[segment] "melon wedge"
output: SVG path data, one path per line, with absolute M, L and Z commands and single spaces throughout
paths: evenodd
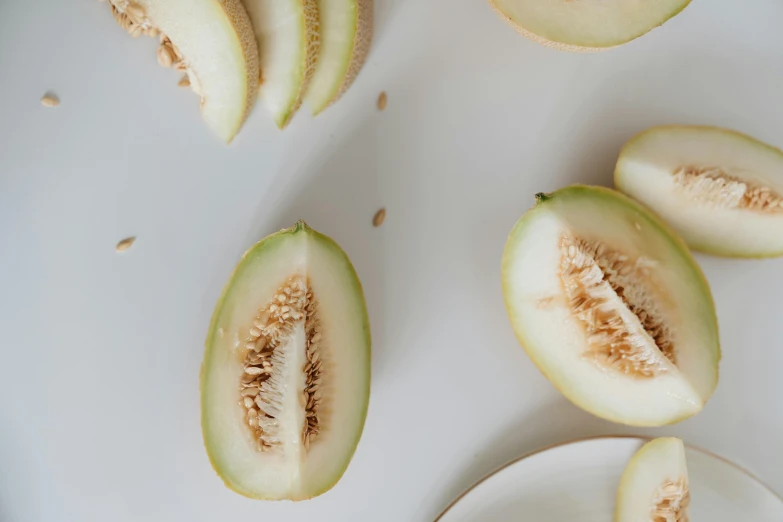
M 201 406 L 204 443 L 213 467 L 228 487 L 249 498 L 303 500 L 322 494 L 336 484 L 349 465 L 361 435 L 368 407 L 370 384 L 370 330 L 362 287 L 347 256 L 334 241 L 301 223 L 270 236 L 251 248 L 241 259 L 217 303 L 208 334 L 201 379 Z
M 691 248 L 716 255 L 735 257 L 770 257 L 783 255 L 783 151 L 736 132 L 720 128 L 696 126 L 663 126 L 649 129 L 631 140 L 622 150 L 615 170 L 615 183 L 618 189 L 651 208 L 681 234 Z
M 630 0 L 489 0 L 494 10 L 518 32 L 540 44 L 565 51 L 582 52 L 598 51 L 615 47 L 641 36 L 662 24 L 680 12 L 689 4 L 691 0 L 663 0 L 652 2 Z
M 689 522 L 688 510 L 690 502 L 689 484 L 684 444 L 679 438 L 658 438 L 646 444 L 632 457 L 622 475 L 617 495 L 614 522 L 653 522 L 658 521 Z
M 360 71 L 369 52 L 373 31 L 373 0 L 318 0 L 321 35 L 321 52 L 312 82 L 306 93 L 306 100 L 314 115 L 319 114 L 343 95 L 351 85 Z
M 318 10 L 316 0 L 244 0 L 252 21 L 259 47 L 260 67 L 260 82 L 259 95 L 279 128 L 285 128 L 301 105 L 305 91 L 314 73 L 319 54 L 320 42 L 320 34 Z
M 645 208 L 617 192 L 600 187 L 571 186 L 549 194 L 538 194 L 535 206 L 518 221 L 509 235 L 502 260 L 502 286 L 508 315 L 519 342 L 544 375 L 572 402 L 597 416 L 619 423 L 640 426 L 658 426 L 676 422 L 698 413 L 717 386 L 720 354 L 716 313 L 707 282 L 684 244 L 668 227 Z
M 182 57 L 192 84 L 198 86 L 198 93 L 201 97 L 201 112 L 209 127 L 225 142 L 230 142 L 239 131 L 251 110 L 256 97 L 258 72 L 258 55 L 252 28 L 249 18 L 240 0 L 110 0 L 119 12 L 128 16 L 144 28 L 154 28 L 169 38 Z

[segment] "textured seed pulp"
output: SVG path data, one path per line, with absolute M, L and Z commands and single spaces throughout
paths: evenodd
M 683 477 L 676 481 L 668 481 L 660 486 L 656 495 L 651 513 L 650 522 L 689 522 L 688 509 L 690 502 L 690 495 L 687 482 Z
M 783 213 L 783 197 L 769 188 L 742 181 L 738 178 L 730 175 L 721 169 L 716 167 L 680 166 L 673 173 L 674 181 L 689 197 L 696 201 L 713 205 L 720 208 L 734 208 L 751 210 L 766 213 Z
M 662 362 L 658 352 L 662 353 L 673 363 L 677 363 L 671 333 L 665 326 L 665 317 L 656 305 L 655 294 L 650 281 L 650 270 L 654 265 L 651 261 L 641 257 L 635 260 L 598 242 L 564 235 L 560 239 L 561 262 L 560 275 L 570 309 L 582 324 L 586 332 L 589 347 L 586 355 L 602 366 L 639 378 L 652 378 L 667 372 L 667 367 Z M 618 306 L 616 296 L 621 300 L 623 306 Z
M 133 37 L 137 37 L 143 35 L 160 38 L 160 45 L 157 51 L 157 62 L 164 67 L 172 67 L 178 71 L 185 72 L 189 79 L 186 84 L 180 79 L 179 86 L 190 86 L 196 93 L 200 94 L 199 84 L 193 72 L 188 66 L 187 62 L 180 52 L 167 36 L 158 30 L 147 17 L 144 8 L 135 2 L 128 0 L 115 0 L 114 3 L 109 2 L 112 12 L 118 24 Z
M 277 291 L 271 300 L 260 310 L 248 332 L 245 343 L 243 373 L 238 388 L 239 404 L 243 409 L 246 422 L 259 450 L 265 452 L 280 445 L 278 419 L 281 413 L 285 379 L 289 372 L 287 352 L 283 349 L 295 326 L 304 322 L 307 362 L 303 368 L 305 387 L 301 390 L 300 404 L 305 411 L 305 419 L 301 435 L 306 451 L 320 431 L 323 414 L 321 390 L 324 340 L 318 317 L 318 304 L 310 286 L 303 276 L 295 275 L 288 279 Z

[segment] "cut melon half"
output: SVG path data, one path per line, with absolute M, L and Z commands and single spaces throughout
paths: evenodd
M 615 183 L 618 189 L 648 206 L 675 228 L 693 249 L 718 255 L 737 257 L 770 257 L 783 255 L 783 151 L 736 132 L 713 127 L 691 126 L 663 126 L 649 129 L 631 140 L 622 150 L 615 170 Z
M 373 0 L 318 0 L 321 34 L 321 52 L 314 76 L 306 94 L 306 100 L 315 116 L 340 98 L 352 84 L 362 67 L 369 52 L 373 31 Z
M 617 495 L 614 522 L 686 522 L 690 521 L 688 510 L 690 502 L 689 482 L 686 461 L 685 449 L 682 440 L 675 438 L 659 438 L 647 443 L 632 457 L 622 475 Z
M 320 44 L 320 32 L 317 0 L 244 0 L 252 21 L 259 47 L 260 67 L 260 80 L 259 95 L 279 128 L 285 128 L 301 105 L 305 91 L 313 76 L 318 59 Z
M 126 19 L 128 23 L 150 34 L 160 33 L 172 43 L 174 52 L 189 75 L 191 84 L 201 97 L 201 113 L 209 126 L 224 142 L 230 142 L 239 131 L 247 117 L 256 98 L 258 73 L 258 54 L 250 20 L 240 0 L 111 0 L 116 16 Z
M 539 193 L 535 206 L 518 221 L 508 237 L 502 261 L 502 286 L 509 318 L 520 343 L 544 375 L 572 402 L 593 414 L 618 423 L 641 426 L 659 426 L 685 419 L 700 411 L 717 386 L 720 354 L 716 313 L 707 282 L 684 244 L 666 225 L 641 206 L 618 192 L 598 187 L 572 186 L 547 195 Z
M 301 223 L 270 236 L 251 248 L 241 259 L 217 304 L 208 333 L 201 383 L 202 426 L 206 449 L 213 467 L 229 488 L 249 498 L 303 500 L 322 494 L 335 485 L 346 470 L 361 436 L 368 406 L 370 385 L 370 329 L 362 288 L 348 257 L 334 241 Z
M 662 24 L 680 12 L 689 4 L 691 0 L 661 0 L 653 2 L 634 0 L 488 0 L 497 13 L 521 34 L 543 45 L 566 51 L 581 52 L 598 51 L 615 47 L 639 37 Z

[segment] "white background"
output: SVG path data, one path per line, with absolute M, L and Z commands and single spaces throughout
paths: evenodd
M 592 55 L 563 54 L 528 42 L 503 24 L 482 0 L 379 0 L 378 35 L 368 65 L 342 102 L 315 120 L 302 111 L 282 134 L 260 106 L 230 148 L 219 143 L 200 120 L 196 96 L 175 86 L 179 76 L 156 65 L 154 41 L 130 39 L 114 23 L 107 6 L 91 0 L 0 0 L 0 520 L 5 522 L 184 521 L 252 520 L 431 521 L 453 497 L 497 465 L 543 445 L 590 435 L 616 433 L 675 434 L 748 468 L 779 491 L 783 490 L 783 320 L 783 260 L 746 261 L 698 257 L 713 287 L 722 329 L 721 385 L 702 414 L 666 430 L 639 430 L 608 424 L 574 408 L 543 378 L 516 343 L 503 308 L 498 269 L 506 234 L 538 193 L 576 182 L 609 185 L 618 150 L 633 134 L 657 123 L 721 124 L 783 146 L 783 3 L 778 0 L 695 0 L 682 15 L 639 40 L 611 52 Z M 366 289 L 374 340 L 372 397 L 364 435 L 346 475 L 330 493 L 308 503 L 264 503 L 245 499 L 225 489 L 208 464 L 200 433 L 198 375 L 209 317 L 223 284 L 242 252 L 258 239 L 299 219 L 336 239 L 350 255 Z M 61 98 L 62 106 L 47 110 L 38 100 L 49 89 Z M 117 240 L 138 235 L 134 248 L 120 256 L 113 251 Z M 381 229 L 371 227 L 372 214 L 383 205 L 389 212 Z M 388 109 L 379 114 L 374 102 L 382 89 L 389 93 Z

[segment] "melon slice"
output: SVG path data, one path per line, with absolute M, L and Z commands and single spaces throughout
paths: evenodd
M 373 0 L 318 0 L 321 35 L 321 52 L 312 82 L 306 94 L 307 102 L 315 116 L 340 98 L 349 88 L 362 68 L 370 49 L 373 30 Z
M 688 508 L 690 503 L 689 484 L 684 444 L 679 438 L 658 438 L 644 445 L 630 460 L 622 476 L 617 495 L 614 522 L 689 522 Z
M 540 44 L 565 51 L 584 52 L 605 50 L 622 44 L 641 36 L 662 24 L 680 12 L 689 4 L 691 0 L 661 0 L 653 2 L 634 0 L 489 0 L 491 5 L 498 14 L 520 33 Z
M 334 241 L 299 222 L 293 227 L 271 235 L 250 249 L 238 264 L 216 306 L 208 334 L 201 381 L 202 428 L 206 449 L 213 467 L 229 488 L 249 498 L 303 500 L 322 494 L 336 484 L 348 466 L 361 435 L 368 406 L 370 381 L 370 329 L 362 288 L 348 257 Z
M 536 205 L 517 222 L 508 238 L 502 260 L 502 284 L 507 311 L 518 340 L 545 376 L 572 402 L 595 415 L 619 423 L 641 426 L 658 426 L 682 420 L 699 412 L 717 385 L 720 354 L 716 313 L 707 282 L 683 242 L 662 222 L 637 203 L 615 191 L 598 187 L 572 186 L 547 195 L 539 193 Z
M 170 43 L 172 55 L 167 55 L 166 59 L 172 60 L 176 57 L 190 78 L 190 83 L 201 97 L 201 113 L 209 126 L 224 142 L 230 142 L 239 131 L 252 108 L 256 96 L 258 81 L 258 54 L 250 20 L 240 0 L 111 0 L 118 21 L 135 36 L 142 33 L 153 35 L 161 34 L 163 39 Z
M 783 151 L 736 132 L 719 128 L 694 126 L 662 126 L 647 130 L 630 141 L 621 151 L 615 174 L 615 183 L 618 189 L 648 206 L 656 212 L 681 234 L 691 248 L 712 254 L 736 257 L 767 257 L 783 255 Z
M 244 0 L 254 27 L 259 46 L 260 68 L 260 83 L 259 94 L 278 127 L 282 129 L 287 125 L 301 105 L 305 91 L 314 73 L 319 54 L 320 42 L 320 33 L 317 0 Z

